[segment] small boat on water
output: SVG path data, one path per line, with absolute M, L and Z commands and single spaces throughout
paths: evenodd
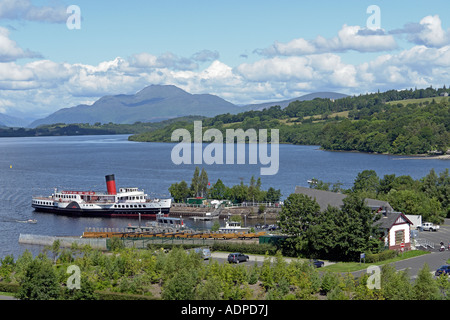
M 250 228 L 244 227 L 241 226 L 241 223 L 232 221 L 226 221 L 226 223 L 225 227 L 220 227 L 219 230 L 220 232 L 224 232 L 228 233 L 233 232 L 246 232 L 250 231 Z
M 36 224 L 37 222 L 37 220 L 35 219 L 29 219 L 27 220 L 17 220 L 17 222 L 22 223 L 27 223 Z
M 34 196 L 32 199 L 32 206 L 36 211 L 76 216 L 122 217 L 128 217 L 132 218 L 139 217 L 155 219 L 158 213 L 168 216 L 171 206 L 171 199 L 149 199 L 143 190 L 138 190 L 138 188 L 120 188 L 117 193 L 114 175 L 106 175 L 106 180 L 107 192 L 87 191 L 81 191 L 55 190 L 51 196 Z

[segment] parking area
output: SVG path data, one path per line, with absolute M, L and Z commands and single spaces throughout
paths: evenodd
M 416 239 L 420 242 L 422 241 L 420 240 L 425 240 L 429 243 L 433 244 L 435 250 L 439 250 L 440 244 L 440 242 L 444 242 L 447 250 L 450 242 L 450 219 L 445 219 L 443 224 L 441 224 L 439 230 L 435 232 L 429 231 L 418 231 Z

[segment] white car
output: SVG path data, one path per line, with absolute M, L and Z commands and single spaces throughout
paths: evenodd
M 426 222 L 421 225 L 423 226 L 420 226 L 420 229 L 424 231 L 437 231 L 439 229 L 439 225 L 435 225 L 432 223 Z

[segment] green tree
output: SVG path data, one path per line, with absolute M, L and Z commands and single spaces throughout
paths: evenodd
M 280 213 L 280 220 L 279 225 L 283 233 L 292 236 L 300 236 L 307 230 L 311 223 L 320 213 L 320 207 L 316 201 L 305 195 L 301 194 L 291 194 L 284 202 L 283 208 Z
M 226 199 L 227 188 L 223 183 L 221 179 L 218 179 L 217 181 L 212 187 L 209 192 L 209 196 L 211 199 L 215 199 L 220 200 Z
M 208 197 L 208 187 L 209 181 L 207 173 L 205 169 L 203 167 L 202 169 L 199 178 L 199 192 L 201 197 Z
M 66 286 L 64 293 L 64 298 L 68 300 L 98 300 L 98 296 L 95 292 L 95 287 L 91 280 L 88 278 L 86 274 L 82 274 L 81 277 L 80 289 L 68 289 Z
M 195 270 L 188 270 L 184 268 L 178 272 L 170 279 L 166 282 L 162 289 L 162 293 L 161 295 L 164 300 L 193 300 L 195 297 L 195 289 L 198 283 L 198 277 L 195 273 Z
M 429 266 L 425 263 L 422 269 L 420 270 L 413 286 L 413 298 L 416 300 L 437 300 L 441 298 L 440 291 L 438 285 L 436 281 L 431 274 Z
M 393 188 L 393 184 L 395 180 L 396 177 L 395 174 L 390 174 L 386 175 L 380 180 L 378 192 L 380 194 L 388 194 L 391 189 Z
M 313 225 L 313 222 L 320 213 L 320 207 L 316 201 L 305 195 L 301 194 L 291 194 L 285 201 L 279 216 L 279 226 L 282 233 L 291 236 L 283 242 L 283 249 L 285 253 L 290 252 L 290 254 L 299 254 L 304 248 L 306 241 L 305 235 L 309 227 Z
M 410 277 L 406 271 L 397 272 L 394 265 L 387 264 L 382 266 L 381 271 L 381 289 L 382 297 L 387 300 L 409 300 L 413 299 L 413 294 L 412 285 L 410 281 Z
M 168 189 L 174 199 L 175 202 L 184 202 L 190 195 L 191 197 L 191 191 L 188 187 L 186 182 L 183 180 L 179 183 L 175 183 L 171 185 Z
M 201 185 L 200 178 L 200 171 L 199 167 L 196 167 L 194 171 L 193 177 L 191 181 L 191 187 L 190 185 L 191 193 L 194 197 L 196 197 L 200 196 Z
M 364 204 L 364 199 L 355 195 L 351 195 L 344 199 L 344 204 L 341 209 L 334 207 L 329 207 L 314 220 L 304 234 L 305 244 L 303 248 L 309 256 L 344 261 L 356 261 L 360 253 L 367 252 L 378 252 L 382 246 L 377 229 L 374 225 L 375 217 L 371 210 Z
M 230 200 L 236 203 L 240 203 L 245 202 L 248 198 L 248 186 L 244 185 L 245 184 L 241 181 L 240 185 L 235 185 L 229 189 L 229 200 Z
M 207 279 L 202 282 L 199 283 L 195 289 L 195 294 L 194 296 L 196 300 L 220 300 L 221 298 L 221 287 L 217 284 L 221 282 L 215 277 L 208 277 Z
M 417 215 L 422 215 L 423 221 L 428 221 L 439 224 L 441 223 L 443 218 L 446 214 L 441 205 L 439 201 L 435 198 L 429 198 L 423 193 L 419 191 L 411 190 L 403 190 L 397 191 L 393 189 L 389 193 L 386 198 L 394 210 L 402 212 L 406 214 Z
M 59 299 L 61 289 L 51 263 L 45 256 L 41 255 L 33 260 L 26 268 L 25 273 L 20 282 L 20 288 L 16 295 L 19 300 L 52 300 Z
M 375 171 L 373 170 L 364 170 L 358 174 L 354 182 L 353 186 L 352 191 L 356 193 L 363 193 L 371 195 L 376 195 L 380 186 L 380 182 L 378 177 Z
M 3 281 L 7 280 L 8 282 L 12 279 L 11 278 L 12 273 L 15 268 L 15 264 L 13 255 L 7 255 L 6 257 L 2 259 L 0 257 L 0 277 Z
M 250 184 L 247 190 L 247 200 L 253 202 L 255 202 L 255 197 L 257 200 L 259 191 L 256 186 L 256 181 L 254 177 L 255 176 L 252 176 L 250 182 Z
M 341 212 L 339 208 L 333 207 L 328 207 L 325 211 L 320 214 L 315 221 L 306 232 L 305 236 L 306 240 L 304 251 L 308 256 L 315 258 L 326 258 L 330 259 L 334 258 L 336 259 L 342 255 L 338 252 L 336 247 L 341 231 L 338 222 Z
M 362 252 L 368 252 L 377 253 L 381 248 L 382 244 L 380 240 L 379 241 L 380 235 L 378 229 L 374 223 L 376 220 L 375 215 L 370 208 L 365 205 L 365 201 L 363 198 L 352 195 L 343 200 L 344 204 L 338 217 L 337 218 L 337 224 L 339 232 L 335 248 L 341 255 L 341 260 L 351 260 L 356 261 Z
M 264 200 L 267 202 L 274 203 L 280 201 L 282 195 L 280 189 L 277 189 L 277 190 L 272 187 L 268 187 L 270 188 L 268 189 Z
M 55 240 L 52 245 L 51 248 L 51 249 L 53 256 L 53 262 L 56 263 L 59 253 L 60 255 L 61 250 L 60 245 L 61 247 L 60 240 Z

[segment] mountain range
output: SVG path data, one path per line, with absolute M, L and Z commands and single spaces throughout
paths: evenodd
M 29 123 L 29 121 L 19 118 L 12 116 L 6 114 L 0 113 L 0 127 L 24 127 L 28 125 Z
M 291 102 L 298 101 L 303 101 L 312 100 L 316 98 L 329 99 L 338 99 L 347 97 L 347 95 L 339 93 L 331 92 L 318 92 L 314 93 L 308 94 L 295 98 L 287 100 L 277 101 L 268 102 L 259 104 L 251 104 L 243 107 L 243 111 L 256 110 L 262 110 L 265 108 L 269 108 L 273 106 L 277 105 L 283 108 L 287 107 Z
M 238 111 L 239 107 L 217 96 L 208 94 L 191 94 L 175 86 L 169 85 L 151 85 L 136 93 L 131 95 L 122 94 L 111 96 L 104 96 L 91 105 L 79 105 L 74 107 L 61 109 L 43 119 L 36 120 L 28 126 L 32 127 L 36 127 L 43 124 L 64 123 L 88 123 L 93 124 L 97 122 L 106 123 L 131 124 L 137 122 L 156 122 L 172 118 L 188 115 L 193 115 L 214 116 L 218 114 Z
M 61 109 L 44 118 L 33 121 L 28 127 L 34 128 L 44 124 L 67 123 L 86 123 L 93 124 L 98 122 L 103 123 L 131 124 L 137 122 L 157 122 L 168 119 L 190 115 L 196 115 L 210 117 L 221 114 L 229 113 L 233 114 L 250 110 L 261 110 L 276 105 L 286 107 L 290 102 L 298 100 L 311 100 L 315 98 L 322 98 L 339 99 L 347 95 L 331 92 L 318 92 L 287 100 L 240 106 L 234 104 L 214 95 L 208 94 L 191 94 L 173 85 L 150 85 L 135 94 L 128 95 L 122 94 L 104 96 L 91 105 L 82 104 L 77 106 Z M 9 116 L 3 117 L 0 113 L 0 126 L 26 126 L 21 122 L 13 122 Z

